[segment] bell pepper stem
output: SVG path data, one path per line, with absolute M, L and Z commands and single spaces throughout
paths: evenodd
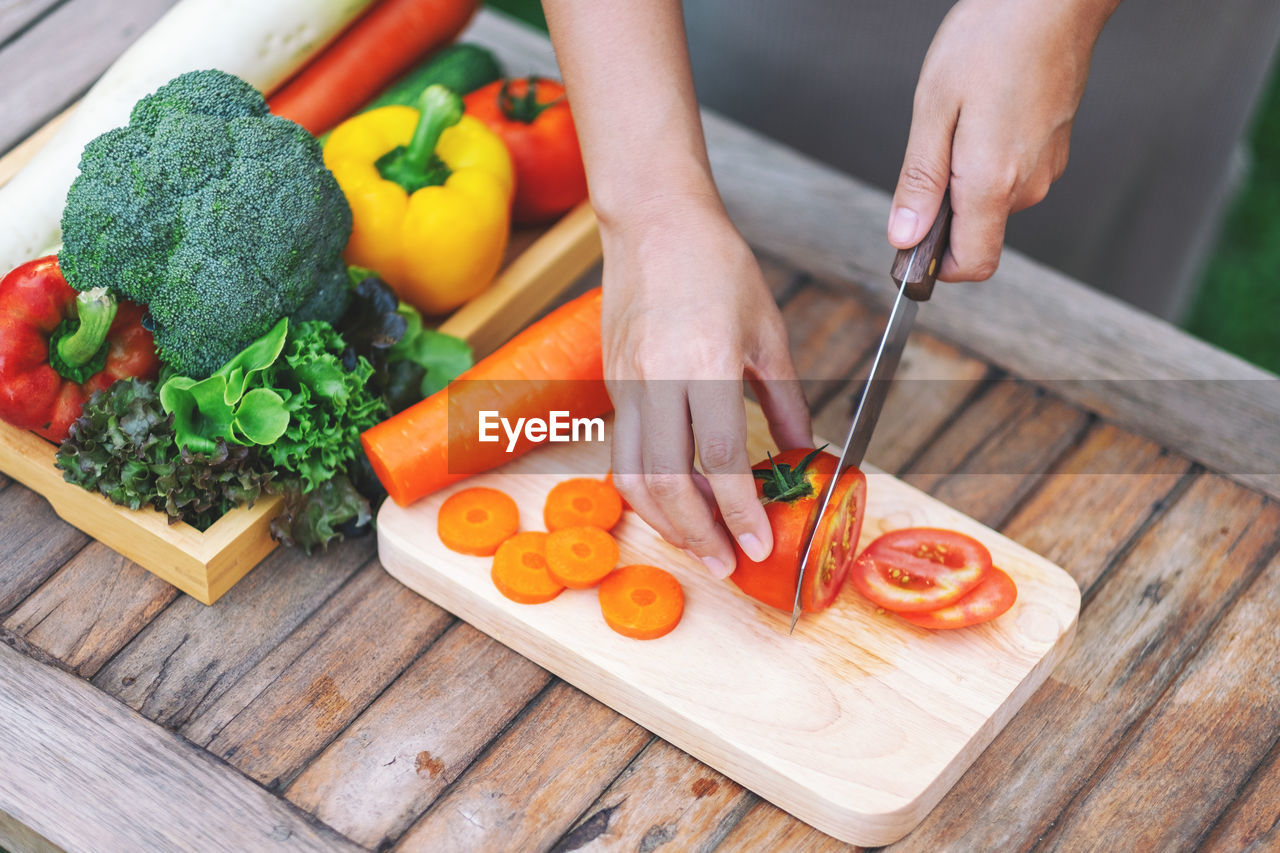
M 78 325 L 73 331 L 60 337 L 55 343 L 56 353 L 61 363 L 71 368 L 79 367 L 89 362 L 100 352 L 117 312 L 117 303 L 105 288 L 100 287 L 79 293 L 76 300 Z
M 383 178 L 396 184 L 411 194 L 423 187 L 443 185 L 451 175 L 449 168 L 434 152 L 444 130 L 458 123 L 462 118 L 464 107 L 462 100 L 457 94 L 440 85 L 431 85 L 423 92 L 418 101 L 420 116 L 409 145 L 392 149 L 377 160 L 375 166 Z
M 427 87 L 419 98 L 418 105 L 420 117 L 405 155 L 406 165 L 423 172 L 427 167 L 444 130 L 458 123 L 464 113 L 464 105 L 460 96 L 443 86 L 436 84 Z

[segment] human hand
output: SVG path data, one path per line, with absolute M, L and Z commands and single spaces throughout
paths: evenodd
M 633 509 L 671 543 L 699 557 L 715 577 L 728 577 L 735 565 L 734 548 L 712 509 L 717 505 L 728 529 L 751 559 L 762 560 L 773 550 L 772 530 L 758 498 L 747 454 L 742 378 L 752 381 L 776 442 L 783 448 L 811 445 L 809 414 L 791 362 L 784 324 L 751 251 L 729 221 L 717 197 L 712 196 L 657 199 L 649 212 L 633 209 L 625 226 L 602 220 L 604 255 L 603 343 L 606 382 L 615 406 L 612 458 L 614 483 Z M 695 445 L 705 477 L 692 469 Z
M 1118 0 L 960 0 L 944 18 L 926 55 L 915 94 L 912 122 L 905 157 L 891 208 L 888 237 L 896 248 L 911 248 L 924 237 L 937 214 L 944 191 L 950 186 L 954 214 L 948 250 L 938 275 L 939 279 L 979 281 L 989 278 L 997 269 L 1008 215 L 1040 202 L 1066 167 L 1071 126 L 1083 94 L 1094 42 Z

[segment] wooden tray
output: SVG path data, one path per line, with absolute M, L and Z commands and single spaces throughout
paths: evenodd
M 542 504 L 553 483 L 568 476 L 602 475 L 609 465 L 607 444 L 549 445 L 492 473 L 472 478 L 405 509 L 387 501 L 378 517 L 379 559 L 391 574 L 411 588 L 797 817 L 844 841 L 871 846 L 893 843 L 917 825 L 1048 675 L 1071 642 L 1081 594 L 1068 573 L 997 533 L 883 472 L 868 468 L 869 502 L 860 547 L 887 530 L 922 525 L 949 527 L 978 537 L 1019 586 L 1019 601 L 995 622 L 963 630 L 930 632 L 883 613 L 847 586 L 830 610 L 802 617 L 792 637 L 787 635 L 790 615 L 758 604 L 727 582 L 714 581 L 696 561 L 669 545 L 631 512 L 616 529 L 624 563 L 650 563 L 672 570 L 685 586 L 686 610 L 681 624 L 668 636 L 644 643 L 615 635 L 603 622 L 594 590 L 567 590 L 550 603 L 533 606 L 515 604 L 500 595 L 489 580 L 490 559 L 462 556 L 444 549 L 434 531 L 439 504 L 456 489 L 485 484 L 508 492 L 520 507 L 523 529 L 542 529 Z M 752 459 L 771 447 L 759 409 L 749 411 Z
M 203 533 L 182 522 L 170 524 L 164 514 L 150 509 L 134 511 L 116 505 L 100 495 L 65 482 L 53 462 L 54 445 L 35 435 L 0 422 L 0 471 L 46 497 L 58 514 L 65 520 L 205 604 L 213 603 L 276 547 L 268 528 L 280 508 L 280 497 L 272 496 L 259 501 L 251 508 L 240 508 L 229 512 Z M 506 263 L 491 287 L 440 324 L 439 329 L 469 341 L 478 357 L 487 354 L 526 324 L 600 258 L 601 251 L 596 218 L 586 202 L 543 231 L 522 230 L 512 233 Z M 0 160 L 0 185 L 7 181 L 31 158 L 64 118 L 63 113 Z

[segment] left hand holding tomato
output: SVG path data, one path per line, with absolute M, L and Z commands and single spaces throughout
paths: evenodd
M 807 407 L 790 358 L 784 322 L 750 251 L 715 198 L 662 195 L 644 203 L 627 204 L 621 218 L 600 216 L 605 261 L 602 330 L 605 381 L 616 411 L 611 455 L 615 485 L 632 508 L 670 543 L 696 555 L 716 578 L 728 577 L 735 565 L 735 545 L 762 561 L 773 549 L 773 536 L 751 475 L 743 394 L 743 378 L 752 381 L 776 442 L 783 447 L 809 447 L 812 443 Z M 692 470 L 695 446 L 703 473 Z

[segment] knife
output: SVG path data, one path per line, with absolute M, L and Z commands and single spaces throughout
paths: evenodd
M 861 465 L 918 310 L 918 304 L 931 298 L 937 271 L 947 247 L 952 213 L 948 190 L 943 197 L 938 215 L 926 236 L 914 248 L 899 250 L 891 269 L 891 275 L 898 290 L 865 384 L 860 395 L 847 436 L 833 475 L 825 488 L 812 524 L 807 533 L 795 594 L 789 634 L 793 630 L 801 612 L 801 594 L 804 576 L 811 558 L 816 531 L 830 503 L 841 474 L 851 466 Z

